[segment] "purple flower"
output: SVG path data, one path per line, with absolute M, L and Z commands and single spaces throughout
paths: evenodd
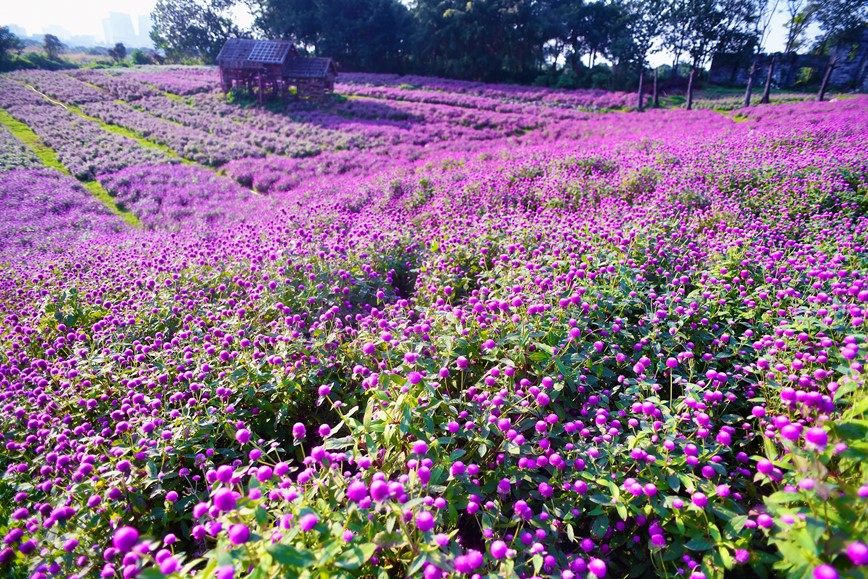
M 250 535 L 250 531 L 247 525 L 241 523 L 237 523 L 229 527 L 228 534 L 230 541 L 235 545 L 240 545 L 246 543 L 249 539 Z
M 813 573 L 814 579 L 838 579 L 839 575 L 837 571 L 833 566 L 826 564 L 822 564 L 814 569 Z
M 416 515 L 415 522 L 416 525 L 419 530 L 425 532 L 431 531 L 435 526 L 435 520 L 433 516 L 430 512 L 426 511 L 422 511 Z
M 496 540 L 491 544 L 490 548 L 490 552 L 493 558 L 498 560 L 506 558 L 508 550 L 508 546 L 504 541 L 500 540 Z
M 237 500 L 235 494 L 232 490 L 224 488 L 220 488 L 213 493 L 212 497 L 214 505 L 222 512 L 228 512 L 235 509 Z
M 122 552 L 128 552 L 137 544 L 139 537 L 138 531 L 134 527 L 125 526 L 117 529 L 114 534 L 112 539 L 112 543 L 115 548 Z
M 847 548 L 846 552 L 853 565 L 858 566 L 864 566 L 868 565 L 868 547 L 865 543 L 856 541 L 850 544 Z
M 357 480 L 350 483 L 347 487 L 347 492 L 346 490 L 347 498 L 351 501 L 357 503 L 368 497 L 368 491 L 364 482 Z
M 807 429 L 805 433 L 806 448 L 816 450 L 822 452 L 826 447 L 828 443 L 828 433 L 821 427 L 812 427 Z
M 592 558 L 588 564 L 588 568 L 591 573 L 598 578 L 602 578 L 606 576 L 607 570 L 606 563 L 599 559 Z
M 374 480 L 370 486 L 370 495 L 373 500 L 379 502 L 386 500 L 389 496 L 389 488 L 387 483 L 381 480 Z
M 295 423 L 292 428 L 292 435 L 295 440 L 303 440 L 306 436 L 306 429 L 304 424 L 300 423 Z
M 245 428 L 243 428 L 236 431 L 235 437 L 237 441 L 241 444 L 246 444 L 251 439 L 251 434 L 249 430 Z
M 304 515 L 300 519 L 300 528 L 304 531 L 310 531 L 318 524 L 319 520 L 317 515 L 313 513 L 309 513 Z

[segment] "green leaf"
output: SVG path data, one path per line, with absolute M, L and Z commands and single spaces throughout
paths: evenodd
M 608 516 L 603 515 L 596 518 L 592 525 L 592 533 L 598 537 L 598 538 L 602 538 L 604 536 L 610 525 Z
M 305 568 L 312 566 L 317 560 L 316 556 L 311 551 L 304 549 L 299 549 L 289 545 L 281 544 L 270 545 L 266 550 L 270 555 L 280 564 L 292 567 Z
M 346 436 L 348 437 L 336 438 L 330 438 L 326 440 L 324 446 L 325 450 L 341 450 L 349 448 L 353 446 L 355 439 L 353 436 Z
M 366 563 L 374 553 L 377 546 L 372 543 L 362 543 L 364 544 L 351 546 L 351 549 L 342 553 L 334 560 L 333 564 L 337 567 L 342 569 L 351 570 L 357 569 Z
M 685 544 L 685 548 L 695 551 L 706 551 L 712 548 L 714 543 L 711 539 L 703 536 L 696 536 Z

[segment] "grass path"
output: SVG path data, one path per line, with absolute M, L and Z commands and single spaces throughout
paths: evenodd
M 59 159 L 55 151 L 43 142 L 39 136 L 26 124 L 16 119 L 5 110 L 0 109 L 0 123 L 4 126 L 17 138 L 32 150 L 37 156 L 45 167 L 69 175 L 71 174 Z M 114 199 L 102 186 L 97 180 L 79 181 L 96 198 L 127 223 L 133 227 L 140 228 L 141 224 L 137 217 L 129 211 L 118 207 Z

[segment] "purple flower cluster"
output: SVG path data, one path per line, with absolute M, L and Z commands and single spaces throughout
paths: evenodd
M 43 169 L 27 170 L 11 170 L 0 175 L 0 244 L 0 262 L 23 258 L 32 253 L 46 252 L 54 254 L 70 248 L 80 241 L 86 241 L 93 244 L 110 243 L 113 235 L 126 229 L 125 224 L 72 178 L 53 171 Z
M 622 576 L 641 565 L 655 573 L 695 577 L 739 565 L 826 577 L 860 573 L 867 563 L 868 480 L 864 478 L 865 321 L 868 317 L 867 100 L 787 105 L 750 111 L 745 123 L 705 110 L 592 115 L 556 101 L 533 109 L 533 90 L 418 79 L 421 90 L 401 88 L 399 78 L 324 111 L 292 110 L 287 114 L 218 108 L 207 119 L 208 90 L 185 103 L 142 94 L 134 106 L 203 133 L 247 125 L 252 136 L 274 118 L 275 133 L 348 135 L 361 151 L 326 151 L 310 159 L 236 159 L 225 166 L 232 180 L 202 167 L 142 161 L 99 174 L 102 185 L 147 229 L 104 235 L 98 205 L 66 177 L 22 170 L 3 173 L 9 236 L 20 247 L 49 231 L 64 241 L 64 252 L 7 261 L 0 283 L 0 462 L 10 503 L 0 554 L 0 571 L 134 576 L 147 566 L 174 574 L 193 556 L 203 556 L 219 578 L 242 576 L 255 567 L 270 576 L 388 572 L 435 577 L 514 573 L 527 576 Z M 0 78 L 8 109 L 57 146 L 98 135 L 16 81 Z M 214 71 L 123 73 L 166 83 L 215 83 Z M 838 538 L 812 551 L 811 534 Z M 261 197 L 245 187 L 282 193 Z M 50 130 L 65 121 L 69 136 Z M 90 100 L 94 112 L 115 110 Z M 60 157 L 75 164 L 71 148 Z

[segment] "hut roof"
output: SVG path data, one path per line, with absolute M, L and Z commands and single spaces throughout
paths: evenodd
M 230 38 L 225 43 L 217 57 L 218 62 L 243 62 L 261 64 L 283 64 L 293 51 L 293 44 L 287 41 L 261 40 Z
M 288 77 L 302 79 L 313 79 L 324 78 L 330 74 L 335 74 L 335 69 L 331 58 L 319 57 L 298 57 L 289 59 L 283 68 L 283 74 Z

